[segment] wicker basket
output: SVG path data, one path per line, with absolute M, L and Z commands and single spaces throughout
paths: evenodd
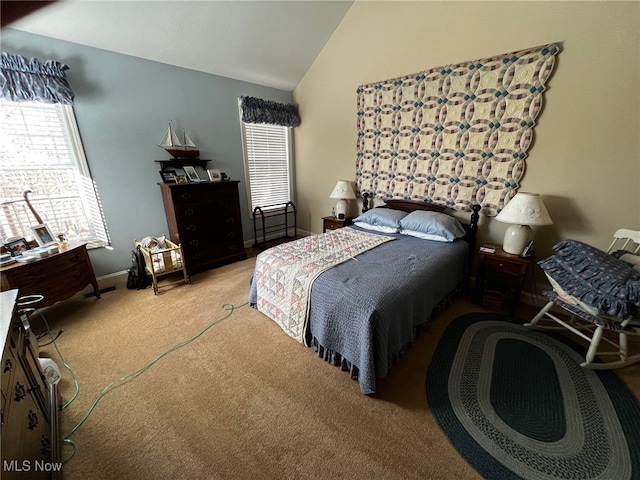
M 190 279 L 187 273 L 181 246 L 170 241 L 166 240 L 168 247 L 160 250 L 152 251 L 142 246 L 140 242 L 135 240 L 135 245 L 139 246 L 145 260 L 146 271 L 151 275 L 154 294 L 158 294 L 159 288 L 180 283 L 190 283 Z M 171 281 L 163 281 L 159 283 L 160 278 L 173 273 L 182 273 L 182 278 Z

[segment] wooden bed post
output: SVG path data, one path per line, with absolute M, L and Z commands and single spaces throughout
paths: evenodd
M 479 216 L 479 212 L 481 208 L 481 205 L 477 204 L 473 204 L 472 206 L 472 210 L 473 212 L 470 219 L 469 229 L 474 232 L 474 238 L 477 231 L 478 227 Z
M 363 200 L 362 213 L 365 213 L 370 208 L 369 205 L 369 193 L 366 193 L 366 192 L 362 194 Z
M 481 209 L 481 205 L 477 204 L 474 204 L 470 207 L 472 208 L 472 212 L 468 229 L 469 231 L 467 240 L 469 245 L 468 268 L 468 275 L 470 275 L 473 266 L 474 256 L 476 248 L 476 238 L 478 227 L 479 216 L 479 212 Z

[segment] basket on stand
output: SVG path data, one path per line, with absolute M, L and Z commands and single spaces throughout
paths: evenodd
M 187 273 L 181 246 L 164 239 L 165 248 L 156 248 L 152 249 L 144 246 L 143 242 L 134 239 L 135 246 L 139 246 L 145 260 L 145 270 L 151 275 L 154 294 L 159 294 L 159 288 L 182 283 L 190 283 L 190 279 Z M 176 280 L 159 282 L 160 278 L 170 274 L 176 274 L 182 272 L 182 278 Z

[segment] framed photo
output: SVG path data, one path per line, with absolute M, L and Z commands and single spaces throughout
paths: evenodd
M 174 172 L 172 171 L 159 171 L 160 174 L 164 183 L 176 183 L 176 176 Z
M 196 171 L 195 167 L 191 166 L 184 166 L 183 169 L 190 182 L 198 182 L 201 180 L 200 179 Z
M 208 172 L 207 173 L 210 181 L 214 182 L 221 181 L 222 177 L 221 173 L 219 169 L 210 169 L 206 171 Z
M 55 238 L 46 224 L 40 224 L 31 227 L 34 234 L 36 240 L 39 246 L 43 246 L 52 244 L 56 243 Z
M 12 256 L 17 256 L 22 255 L 22 253 L 30 248 L 28 242 L 23 238 L 16 239 L 10 240 L 6 243 L 4 245 L 8 253 Z
M 189 181 L 186 175 L 175 175 L 176 181 L 176 183 L 181 184 L 185 184 L 189 183 Z

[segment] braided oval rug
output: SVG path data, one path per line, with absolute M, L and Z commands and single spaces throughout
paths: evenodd
M 491 313 L 471 313 L 454 320 L 446 329 L 435 352 L 427 374 L 426 389 L 430 409 L 450 442 L 470 465 L 487 479 L 538 479 L 623 480 L 640 479 L 640 404 L 624 383 L 613 372 L 584 369 L 578 365 L 584 358 L 584 350 L 564 336 L 540 332 L 523 326 L 524 320 Z

